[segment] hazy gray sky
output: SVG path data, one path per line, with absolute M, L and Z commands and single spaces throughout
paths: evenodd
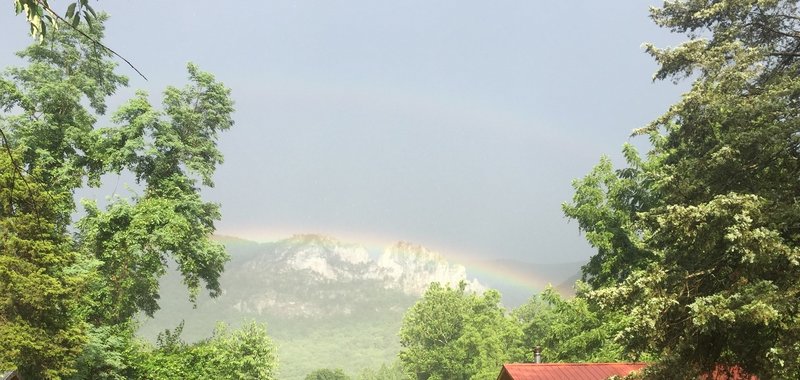
M 119 69 L 131 78 L 131 86 L 158 95 L 167 84 L 184 84 L 186 61 L 195 62 L 231 87 L 236 104 L 235 125 L 219 142 L 227 160 L 216 175 L 216 188 L 207 192 L 208 198 L 222 203 L 223 219 L 217 226 L 220 233 L 264 240 L 308 232 L 324 233 L 369 245 L 384 245 L 396 240 L 409 240 L 453 256 L 521 259 L 532 262 L 561 262 L 587 259 L 592 252 L 576 228 L 563 217 L 559 205 L 572 197 L 571 181 L 586 174 L 604 153 L 619 161 L 619 150 L 632 131 L 656 117 L 678 98 L 680 88 L 668 83 L 651 83 L 656 65 L 640 46 L 647 40 L 663 46 L 680 40 L 650 23 L 647 10 L 656 1 L 440 1 L 314 0 L 233 2 L 207 1 L 102 1 L 94 5 L 113 16 L 107 24 L 107 44 L 122 53 L 151 79 L 146 82 L 125 66 Z M 30 43 L 23 17 L 14 17 L 10 6 L 0 14 L 0 67 L 18 62 L 11 53 Z M 647 142 L 641 138 L 632 140 L 642 147 Z

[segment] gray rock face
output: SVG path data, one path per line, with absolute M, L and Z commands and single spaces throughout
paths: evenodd
M 380 256 L 373 258 L 365 247 L 355 244 L 345 243 L 330 237 L 315 235 L 298 235 L 269 245 L 262 245 L 258 252 L 245 259 L 234 260 L 222 280 L 227 303 L 238 312 L 261 315 L 265 313 L 287 316 L 316 316 L 336 314 L 347 315 L 369 304 L 385 304 L 386 297 L 398 292 L 408 296 L 419 297 L 432 281 L 455 286 L 461 281 L 466 281 L 470 290 L 481 291 L 485 288 L 475 280 L 468 280 L 465 268 L 460 265 L 450 264 L 438 254 L 421 246 L 404 242 L 400 242 L 386 248 Z

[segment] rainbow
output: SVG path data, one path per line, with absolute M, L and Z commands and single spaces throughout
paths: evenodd
M 567 144 L 578 149 L 591 146 L 569 135 L 554 120 L 543 120 L 540 115 L 529 114 L 527 109 L 515 109 L 493 98 L 484 98 L 457 93 L 423 91 L 404 82 L 385 83 L 363 80 L 310 77 L 306 74 L 295 76 L 282 72 L 280 76 L 266 76 L 263 81 L 269 85 L 251 89 L 247 88 L 237 90 L 236 101 L 248 107 L 255 106 L 246 103 L 251 102 L 285 104 L 324 104 L 342 109 L 368 109 L 374 112 L 389 115 L 399 113 L 411 115 L 421 120 L 435 121 L 439 127 L 448 130 L 462 130 L 466 128 L 496 133 L 498 124 L 507 133 L 518 136 L 531 135 L 532 125 L 536 126 L 535 140 L 530 139 L 520 140 L 526 144 Z M 452 123 L 441 123 L 442 119 Z
M 525 114 L 493 99 L 467 96 L 451 93 L 422 92 L 407 83 L 382 83 L 351 78 L 311 77 L 305 73 L 300 76 L 283 73 L 279 76 L 266 74 L 264 81 L 270 85 L 256 88 L 247 87 L 237 92 L 237 102 L 244 104 L 251 102 L 289 102 L 326 104 L 345 109 L 371 109 L 387 114 L 400 112 L 427 120 L 452 120 L 461 129 L 466 121 L 471 128 L 494 133 L 498 125 L 518 135 L 523 135 L 531 130 L 531 125 L 537 125 L 536 141 L 524 142 L 568 143 L 575 147 L 576 140 L 566 135 L 554 123 L 535 119 L 535 115 Z M 486 252 L 473 252 L 466 248 L 444 243 L 370 233 L 366 234 L 328 228 L 310 228 L 306 226 L 233 225 L 221 223 L 217 233 L 258 242 L 271 242 L 285 239 L 297 234 L 313 233 L 333 237 L 343 242 L 361 245 L 371 252 L 382 252 L 388 246 L 400 240 L 414 242 L 440 254 L 451 263 L 457 263 L 466 267 L 468 276 L 500 282 L 529 290 L 532 294 L 540 291 L 548 285 L 548 281 L 500 263 L 480 259 L 491 256 Z

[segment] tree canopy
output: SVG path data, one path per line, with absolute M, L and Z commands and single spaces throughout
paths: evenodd
M 313 371 L 306 376 L 304 380 L 348 380 L 351 378 L 346 375 L 342 369 L 334 369 L 324 368 Z
M 4 346 L 0 359 L 0 368 L 17 368 L 23 374 L 37 374 L 42 378 L 56 378 L 71 371 L 71 365 L 86 339 L 84 334 L 85 324 L 78 310 L 83 300 L 81 294 L 92 277 L 83 267 L 81 260 L 64 228 L 53 221 L 65 216 L 59 206 L 68 201 L 65 194 L 50 191 L 48 185 L 42 181 L 40 170 L 32 174 L 17 172 L 17 163 L 23 158 L 18 149 L 8 154 L 0 154 L 0 253 L 0 337 Z
M 458 288 L 445 287 L 437 283 L 432 283 L 421 299 L 406 313 L 400 333 L 401 344 L 403 348 L 399 356 L 405 370 L 409 376 L 419 379 L 493 379 L 504 362 L 523 360 L 524 351 L 521 346 L 522 332 L 520 326 L 507 316 L 503 308 L 499 305 L 500 297 L 498 292 L 491 290 L 480 296 L 466 291 L 466 283 L 462 282 Z
M 200 195 L 201 188 L 213 186 L 212 175 L 223 157 L 215 145 L 218 133 L 231 127 L 233 107 L 228 88 L 192 64 L 188 65 L 189 84 L 182 88 L 172 87 L 165 89 L 161 111 L 150 103 L 148 95 L 142 91 L 111 115 L 111 125 L 96 125 L 107 109 L 105 100 L 128 81 L 116 73 L 108 51 L 96 48 L 93 41 L 102 39 L 104 15 L 92 27 L 60 28 L 45 35 L 46 43 L 33 45 L 18 54 L 29 63 L 26 67 L 10 68 L 0 78 L 0 129 L 2 133 L 0 237 L 0 336 L 9 346 L 0 358 L 3 368 L 18 368 L 23 375 L 32 378 L 60 378 L 74 373 L 76 356 L 92 334 L 99 334 L 102 327 L 127 324 L 136 313 L 152 314 L 158 307 L 158 278 L 165 273 L 168 260 L 175 262 L 194 298 L 203 284 L 214 295 L 220 291 L 218 278 L 228 257 L 221 245 L 210 239 L 219 216 L 219 205 L 203 201 Z M 104 207 L 91 200 L 83 201 L 84 215 L 80 215 L 74 196 L 77 188 L 100 185 L 102 176 L 129 173 L 136 178 L 138 193 L 127 197 L 116 194 Z
M 251 321 L 239 329 L 231 331 L 223 324 L 218 325 L 212 337 L 190 345 L 180 339 L 182 324 L 173 331 L 166 331 L 159 336 L 157 349 L 151 352 L 145 351 L 139 369 L 141 378 L 156 380 L 183 379 L 206 379 L 210 378 L 242 380 L 257 379 L 275 379 L 278 361 L 275 346 L 267 334 L 265 326 Z
M 369 368 L 362 371 L 357 378 L 359 380 L 407 380 L 408 376 L 403 372 L 402 365 L 398 359 L 396 361 L 388 365 L 385 363 L 376 369 Z
M 800 17 L 797 1 L 685 0 L 667 2 L 650 13 L 656 24 L 686 35 L 689 39 L 675 48 L 660 49 L 648 44 L 646 49 L 660 65 L 655 79 L 692 80 L 691 89 L 661 117 L 635 133 L 649 136 L 653 149 L 642 159 L 630 146 L 624 149 L 629 167 L 614 171 L 606 159 L 586 178 L 575 183 L 576 195 L 564 208 L 567 215 L 577 220 L 598 252 L 586 268 L 586 277 L 596 290 L 591 296 L 606 307 L 625 314 L 623 341 L 628 350 L 652 352 L 662 360 L 650 368 L 651 376 L 692 377 L 721 365 L 734 365 L 765 378 L 800 378 L 800 321 L 797 317 L 800 298 L 800 208 L 796 205 L 800 179 L 800 140 L 798 136 L 800 87 Z M 676 367 L 687 371 L 676 376 Z
M 613 338 L 621 332 L 621 315 L 600 310 L 597 304 L 586 298 L 582 291 L 576 297 L 565 299 L 550 287 L 539 294 L 535 295 L 525 304 L 514 310 L 512 314 L 520 323 L 524 332 L 523 347 L 531 350 L 535 347 L 540 347 L 543 362 L 614 362 L 641 359 L 637 355 L 625 356 L 622 346 Z

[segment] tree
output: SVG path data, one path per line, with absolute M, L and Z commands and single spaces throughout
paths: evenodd
M 76 372 L 67 378 L 74 380 L 90 379 L 95 380 L 119 380 L 139 378 L 143 378 L 141 371 L 141 364 L 148 350 L 148 345 L 136 338 L 136 324 L 132 321 L 127 323 L 112 325 L 90 326 L 87 332 L 87 340 L 77 359 L 75 367 Z
M 646 46 L 661 66 L 655 79 L 694 79 L 691 90 L 663 116 L 635 133 L 649 135 L 654 146 L 645 159 L 626 154 L 630 167 L 610 174 L 609 182 L 578 181 L 575 200 L 564 208 L 588 234 L 611 237 L 608 251 L 598 247 L 600 267 L 615 268 L 614 261 L 625 263 L 624 255 L 634 257 L 629 268 L 620 267 L 612 281 L 602 283 L 591 296 L 600 304 L 624 312 L 624 339 L 627 349 L 652 351 L 661 357 L 660 362 L 649 369 L 651 378 L 688 378 L 713 370 L 718 364 L 739 367 L 762 378 L 800 378 L 800 322 L 797 318 L 800 295 L 800 211 L 796 201 L 800 187 L 800 106 L 800 18 L 797 1 L 703 0 L 670 1 L 650 13 L 656 24 L 687 35 L 690 40 L 670 50 Z M 587 193 L 598 195 L 595 199 L 581 196 Z M 620 243 L 625 236 L 631 244 Z
M 167 331 L 159 335 L 159 343 L 156 350 L 142 353 L 142 362 L 139 369 L 139 378 L 157 380 L 177 379 L 205 379 L 210 378 L 244 380 L 256 379 L 263 380 L 275 379 L 278 361 L 275 346 L 267 334 L 265 326 L 251 321 L 238 329 L 230 332 L 224 324 L 219 325 L 210 339 L 189 345 L 180 340 L 182 324 L 174 331 Z
M 35 44 L 18 54 L 30 63 L 27 67 L 9 69 L 0 79 L 0 128 L 4 159 L 0 161 L 3 201 L 0 228 L 0 289 L 4 290 L 0 296 L 0 334 L 15 341 L 14 349 L 1 353 L 0 364 L 21 369 L 24 376 L 32 378 L 59 378 L 72 373 L 75 360 L 91 329 L 128 323 L 139 310 L 151 315 L 158 307 L 158 278 L 165 273 L 168 258 L 175 261 L 194 298 L 203 282 L 213 296 L 219 292 L 218 278 L 228 257 L 221 245 L 209 239 L 220 216 L 218 205 L 202 201 L 200 188 L 213 186 L 212 174 L 223 158 L 216 147 L 217 133 L 231 127 L 232 102 L 227 88 L 192 64 L 188 66 L 190 84 L 183 88 L 168 87 L 164 95 L 164 111 L 157 110 L 142 91 L 112 116 L 114 126 L 96 127 L 97 118 L 106 112 L 105 99 L 128 80 L 115 73 L 108 51 L 97 49 L 92 41 L 102 39 L 102 15 L 92 28 L 83 27 L 80 33 L 65 27 L 47 34 L 44 44 Z M 78 209 L 73 199 L 76 188 L 99 185 L 103 175 L 130 172 L 136 177 L 141 193 L 128 198 L 117 196 L 104 208 L 91 201 L 85 202 L 86 214 L 74 223 Z
M 65 195 L 50 191 L 41 179 L 41 172 L 17 174 L 16 168 L 22 154 L 8 150 L 9 154 L 0 154 L 0 337 L 4 347 L 0 357 L 0 368 L 15 368 L 24 376 L 33 375 L 37 378 L 57 378 L 72 373 L 73 360 L 86 340 L 85 334 L 86 324 L 75 311 L 81 303 L 81 292 L 85 287 L 89 276 L 63 227 L 52 221 L 63 218 Z
M 358 376 L 358 380 L 405 380 L 409 379 L 408 375 L 404 373 L 401 363 L 398 360 L 388 365 L 384 363 L 377 369 L 366 369 Z
M 308 374 L 305 378 L 305 380 L 349 380 L 350 378 L 346 375 L 342 369 L 334 369 L 322 368 L 314 371 Z
M 419 379 L 493 379 L 504 362 L 520 360 L 523 354 L 521 344 L 522 332 L 519 325 L 505 315 L 503 308 L 499 306 L 500 294 L 492 289 L 480 296 L 466 291 L 466 283 L 462 282 L 458 288 L 443 287 L 438 283 L 432 283 L 421 299 L 406 313 L 400 333 L 401 344 L 403 348 L 399 356 L 405 370 L 411 377 Z
M 586 233 L 586 240 L 598 250 L 582 268 L 583 279 L 595 289 L 616 284 L 628 277 L 633 271 L 644 268 L 654 258 L 652 252 L 642 248 L 641 239 L 635 224 L 638 220 L 638 213 L 651 207 L 658 200 L 657 195 L 652 189 L 652 179 L 648 175 L 654 163 L 641 160 L 633 145 L 626 144 L 622 150 L 630 167 L 615 172 L 611 160 L 602 156 L 600 163 L 584 178 L 573 182 L 575 192 L 572 204 L 565 203 L 562 207 L 566 216 L 578 221 L 580 229 Z
M 550 287 L 541 293 L 535 295 L 525 304 L 514 310 L 513 316 L 519 319 L 523 327 L 525 348 L 541 347 L 543 362 L 615 362 L 640 358 L 636 357 L 625 357 L 622 346 L 614 340 L 621 331 L 620 316 L 615 313 L 604 312 L 594 303 L 586 297 L 582 289 L 576 297 L 569 299 L 564 299 Z

